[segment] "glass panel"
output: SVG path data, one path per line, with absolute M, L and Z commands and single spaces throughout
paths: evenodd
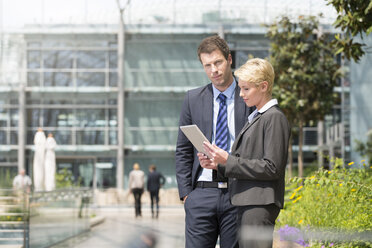
M 7 109 L 0 109 L 0 127 L 5 127 L 7 126 L 8 114 L 7 115 L 8 111 Z
M 73 126 L 74 122 L 73 110 L 69 109 L 44 109 L 43 116 L 43 126 L 48 127 L 69 127 Z
M 201 68 L 201 65 L 197 57 L 197 51 L 198 43 L 174 43 L 166 42 L 162 43 L 158 42 L 153 42 L 152 43 L 150 39 L 148 42 L 127 43 L 126 48 L 126 62 L 130 68 L 141 68 L 145 69 L 164 68 L 174 68 L 179 69 L 183 68 L 188 69 L 197 68 Z
M 44 75 L 44 86 L 71 86 L 73 85 L 72 78 L 72 74 L 68 72 L 45 72 Z
M 130 140 L 131 141 L 130 145 L 166 145 L 175 144 L 177 140 L 178 130 L 131 130 L 129 135 L 132 137 L 125 137 L 126 143 L 128 145 Z
M 103 109 L 80 109 L 76 110 L 76 125 L 80 127 L 102 127 L 106 126 L 105 110 Z
M 102 131 L 98 131 L 98 130 L 96 131 L 77 131 L 76 134 L 76 139 L 77 145 L 84 145 L 82 144 L 89 145 L 93 145 L 104 144 L 104 132 Z
M 109 68 L 117 68 L 118 62 L 118 60 L 117 51 L 109 51 Z
M 38 72 L 28 72 L 27 75 L 27 86 L 31 86 L 29 87 L 36 86 L 40 86 L 40 73 Z
M 41 56 L 41 51 L 36 50 L 36 51 L 31 50 L 33 51 L 27 51 L 27 68 L 32 69 L 36 68 L 40 68 Z
M 117 110 L 115 109 L 109 109 L 109 126 L 112 127 L 116 127 L 117 125 Z
M 254 58 L 267 58 L 269 55 L 269 51 L 267 50 L 250 50 L 248 51 L 236 51 L 235 61 L 236 61 L 235 65 L 237 69 L 238 68 L 246 62 L 251 56 Z
M 112 87 L 117 87 L 118 85 L 118 79 L 117 72 L 110 72 L 109 75 L 109 86 Z
M 26 110 L 27 116 L 27 126 L 31 128 L 33 127 L 36 128 L 40 126 L 40 122 L 41 110 L 39 109 L 28 109 Z
M 187 72 L 185 71 L 181 72 L 177 71 L 176 72 L 168 71 L 159 72 L 143 71 L 126 71 L 125 75 L 124 73 L 126 87 L 152 87 L 156 86 L 185 87 L 195 87 L 203 85 L 209 82 L 209 80 L 206 75 L 204 71 Z
M 10 139 L 10 144 L 15 145 L 19 144 L 18 143 L 18 132 L 13 131 L 10 133 L 10 137 L 11 141 Z
M 105 86 L 105 74 L 100 72 L 81 72 L 77 74 L 77 85 L 78 87 L 85 86 L 92 86 L 101 87 Z
M 104 68 L 106 67 L 105 62 L 105 51 L 79 51 L 77 54 L 77 68 Z
M 19 116 L 18 113 L 18 109 L 10 109 L 11 125 L 13 127 L 17 127 L 18 125 L 18 120 Z
M 29 233 L 29 245 L 31 248 L 36 247 L 50 247 L 57 243 L 77 235 L 81 233 L 89 231 L 90 227 L 89 222 L 89 202 L 91 202 L 92 192 L 90 191 L 78 189 L 61 189 L 56 192 L 34 192 L 30 194 L 30 208 Z
M 117 131 L 109 131 L 109 144 L 111 145 L 115 145 L 119 144 L 116 142 L 118 142 L 117 137 Z
M 72 68 L 73 66 L 73 61 L 74 53 L 75 52 L 66 50 L 67 51 L 61 50 L 63 51 L 44 51 L 44 67 L 47 68 Z
M 0 130 L 0 144 L 7 144 L 7 135 L 6 131 L 4 131 Z
M 146 101 L 130 100 L 126 101 L 125 108 L 125 117 L 129 122 L 130 127 L 178 127 L 179 116 L 182 104 L 182 101 L 176 100 L 166 100 L 160 101 L 156 100 L 150 101 L 151 100 Z
M 61 131 L 57 130 L 59 131 L 54 131 L 53 134 L 57 144 L 60 145 L 71 145 L 72 143 L 72 131 Z

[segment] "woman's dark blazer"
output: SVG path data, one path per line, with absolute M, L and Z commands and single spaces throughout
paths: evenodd
M 218 165 L 218 171 L 229 178 L 229 188 L 232 204 L 237 206 L 274 204 L 283 209 L 284 198 L 285 168 L 287 162 L 288 148 L 290 133 L 290 126 L 286 117 L 277 105 L 275 105 L 259 115 L 250 123 L 247 122 L 237 137 L 233 145 L 231 154 L 228 157 L 226 165 Z

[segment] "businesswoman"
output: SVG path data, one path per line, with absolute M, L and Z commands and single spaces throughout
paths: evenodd
M 205 143 L 204 147 L 209 157 L 201 153 L 197 153 L 202 167 L 216 170 L 229 178 L 228 185 L 232 204 L 238 207 L 237 221 L 239 229 L 239 247 L 260 248 L 267 248 L 272 247 L 273 232 L 276 219 L 284 203 L 284 194 L 285 168 L 287 161 L 290 127 L 286 117 L 280 109 L 277 100 L 272 98 L 272 90 L 275 76 L 273 68 L 269 62 L 263 59 L 254 58 L 249 60 L 234 73 L 239 79 L 240 95 L 248 107 L 256 106 L 256 110 L 249 116 L 247 122 L 235 140 L 230 154 L 217 146 Z

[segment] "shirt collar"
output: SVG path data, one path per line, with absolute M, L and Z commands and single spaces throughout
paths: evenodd
M 262 108 L 257 111 L 262 114 L 263 113 L 273 106 L 276 105 L 278 105 L 278 103 L 277 99 L 272 99 L 266 103 Z
M 223 92 L 220 91 L 212 84 L 214 100 L 216 100 L 220 93 L 222 93 L 228 98 L 226 99 L 231 99 L 235 96 L 234 95 L 236 84 L 235 77 L 233 80 L 233 83 Z
M 263 113 L 273 106 L 276 105 L 278 105 L 278 103 L 277 99 L 272 99 L 266 103 L 262 108 L 258 110 L 256 108 L 248 117 L 248 121 L 251 122 L 257 114 L 258 113 L 262 114 Z

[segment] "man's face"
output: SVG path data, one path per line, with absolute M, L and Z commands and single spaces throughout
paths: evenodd
M 208 77 L 216 88 L 222 91 L 226 90 L 230 86 L 233 81 L 233 78 L 231 69 L 232 59 L 230 54 L 226 60 L 221 51 L 216 50 L 211 53 L 201 53 L 200 58 L 204 69 Z

